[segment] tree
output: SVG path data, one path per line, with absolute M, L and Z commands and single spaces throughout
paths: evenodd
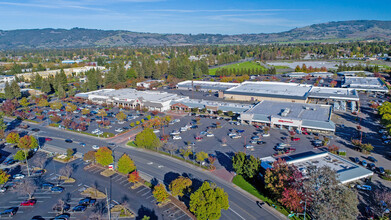
M 0 170 L 0 184 L 5 184 L 8 180 L 10 176 L 8 173 L 3 170 Z
M 179 176 L 179 177 L 172 181 L 169 185 L 169 189 L 174 197 L 177 196 L 182 196 L 184 195 L 184 191 L 189 188 L 192 184 L 192 181 L 188 178 L 187 177 Z
M 19 85 L 18 85 L 16 80 L 15 80 L 13 81 L 12 81 L 11 85 L 10 85 L 12 93 L 13 98 L 16 98 L 17 99 L 21 97 L 21 93 Z
M 29 197 L 29 199 L 31 199 L 33 194 L 37 188 L 37 187 L 33 179 L 28 178 L 24 178 L 20 183 L 16 185 L 14 189 L 18 194 L 23 195 L 28 195 Z
M 195 214 L 196 218 L 200 220 L 215 219 L 220 219 L 221 215 L 221 209 L 227 210 L 229 207 L 228 195 L 224 191 L 223 189 L 218 187 L 212 188 L 208 182 L 204 182 L 200 188 L 196 191 L 190 195 L 190 199 L 189 210 Z
M 303 210 L 301 203 L 303 200 L 304 199 L 301 193 L 296 190 L 295 188 L 285 188 L 283 192 L 282 193 L 282 197 L 280 201 L 283 205 L 293 211 L 298 212 L 302 212 Z
M 90 110 L 86 108 L 82 109 L 81 113 L 84 115 L 86 115 L 90 113 Z
M 23 97 L 19 102 L 20 105 L 24 107 L 26 107 L 30 105 L 30 104 L 27 99 L 26 97 Z
M 172 157 L 173 153 L 177 148 L 177 146 L 173 143 L 169 142 L 165 144 L 164 143 L 163 149 L 169 152 Z
M 8 82 L 8 80 L 5 84 L 4 92 L 5 94 L 5 98 L 8 100 L 14 99 L 15 98 L 12 91 L 11 87 Z
M 118 172 L 125 174 L 128 174 L 136 170 L 136 167 L 133 160 L 126 154 L 123 154 L 119 160 L 118 161 L 118 169 L 117 167 Z
M 243 152 L 236 152 L 234 156 L 232 161 L 233 165 L 232 165 L 237 175 L 242 175 L 244 171 L 244 165 L 246 158 L 246 154 Z
M 50 120 L 55 123 L 57 123 L 61 121 L 61 117 L 56 115 L 55 115 L 51 117 L 50 116 Z
M 281 198 L 282 193 L 286 187 L 287 189 L 289 185 L 290 176 L 292 176 L 292 171 L 287 163 L 279 158 L 278 160 L 273 163 L 273 167 L 266 170 L 265 177 L 265 188 L 269 190 L 273 196 L 279 199 Z
M 52 102 L 50 105 L 51 109 L 56 110 L 60 110 L 63 106 L 61 102 L 59 101 L 55 101 L 57 102 Z
M 83 155 L 83 160 L 87 162 L 91 162 L 95 163 L 96 159 L 95 154 L 97 153 L 94 151 L 89 151 Z
M 95 154 L 96 161 L 97 163 L 102 165 L 103 166 L 107 166 L 112 163 L 113 163 L 113 159 L 112 152 L 109 148 L 105 147 L 100 147 Z
M 208 158 L 208 154 L 206 152 L 200 151 L 202 152 L 197 152 L 196 155 L 196 161 L 200 163 L 200 164 L 204 161 L 205 161 L 206 158 Z
M 41 98 L 38 103 L 37 105 L 40 107 L 45 107 L 49 106 L 49 101 L 48 103 L 47 99 Z
M 60 169 L 59 173 L 61 173 L 59 174 L 67 178 L 70 178 L 72 174 L 73 170 L 73 169 L 68 163 L 67 165 Z
M 15 111 L 17 107 L 17 102 L 14 100 L 6 100 L 3 104 L 2 109 L 1 107 L 2 111 L 6 114 L 4 115 L 12 115 Z
M 26 160 L 28 155 L 24 152 L 26 151 L 20 150 L 18 151 L 17 151 L 13 158 L 13 159 L 18 161 L 22 161 Z
M 127 117 L 125 113 L 121 111 L 122 112 L 120 112 L 117 114 L 116 115 L 117 120 L 122 121 L 124 121 L 126 118 Z
M 66 107 L 65 108 L 66 112 L 72 112 L 76 110 L 77 108 L 77 106 L 76 105 L 72 103 L 68 103 Z
M 167 200 L 169 196 L 168 192 L 166 190 L 164 185 L 163 184 L 159 184 L 155 186 L 153 190 L 153 195 L 155 198 L 157 202 L 161 203 Z
M 189 159 L 190 155 L 193 155 L 193 152 L 189 149 L 180 149 L 180 153 L 184 158 L 185 160 Z
M 310 199 L 311 203 L 309 209 L 316 219 L 356 219 L 359 212 L 357 207 L 358 203 L 357 193 L 343 185 L 338 181 L 336 172 L 329 167 L 324 166 L 320 168 L 314 167 L 310 167 L 308 171 L 308 175 L 303 184 L 304 193 L 307 199 Z
M 20 137 L 18 133 L 14 132 L 10 132 L 7 136 L 6 139 L 7 143 L 16 144 L 19 142 Z
M 150 149 L 155 149 L 161 146 L 161 143 L 155 133 L 153 133 L 153 129 L 149 128 L 145 128 L 143 131 L 136 135 L 135 140 L 135 142 L 136 146 L 145 148 Z
M 41 169 L 43 169 L 47 161 L 47 158 L 44 156 L 40 156 L 36 155 L 35 157 L 34 155 L 34 162 L 33 160 L 34 165 L 35 165 Z
M 100 109 L 97 114 L 97 116 L 101 116 L 102 117 L 102 121 L 105 119 L 103 118 L 107 116 L 107 113 L 105 109 Z
M 131 172 L 128 177 L 128 181 L 131 183 L 136 183 L 140 181 L 141 179 L 139 175 L 139 173 L 136 169 L 135 171 Z
M 68 158 L 72 158 L 73 154 L 74 156 L 75 151 L 73 150 L 74 149 L 68 148 L 66 152 Z
M 259 159 L 255 158 L 254 156 L 250 155 L 251 156 L 247 157 L 243 166 L 243 174 L 244 174 L 246 178 L 250 179 L 254 177 L 259 171 L 259 167 L 260 163 Z
M 66 97 L 66 93 L 63 86 L 59 84 L 58 86 L 57 93 L 57 97 L 61 99 L 62 99 Z

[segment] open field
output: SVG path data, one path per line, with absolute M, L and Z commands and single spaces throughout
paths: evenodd
M 209 75 L 215 75 L 215 74 L 218 69 L 234 69 L 232 68 L 239 69 L 260 69 L 265 70 L 266 68 L 258 63 L 250 61 L 249 62 L 245 62 L 241 63 L 233 64 L 222 67 L 217 68 L 209 69 Z

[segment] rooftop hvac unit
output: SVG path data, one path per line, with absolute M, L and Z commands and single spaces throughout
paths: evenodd
M 286 108 L 282 111 L 281 116 L 285 117 L 290 113 L 290 109 L 288 108 Z

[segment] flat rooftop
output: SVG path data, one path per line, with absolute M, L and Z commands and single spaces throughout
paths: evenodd
M 328 152 L 317 153 L 311 151 L 303 153 L 285 157 L 282 158 L 289 164 L 293 164 L 303 173 L 304 177 L 308 174 L 308 168 L 312 166 L 321 167 L 327 166 L 336 171 L 340 182 L 344 184 L 350 182 L 365 178 L 373 175 L 373 172 L 365 168 L 346 159 L 333 154 Z
M 342 71 L 337 73 L 338 75 L 351 76 L 361 75 L 364 74 L 366 76 L 373 76 L 374 74 L 374 73 L 366 71 Z
M 309 98 L 320 98 L 335 99 L 339 99 L 350 100 L 359 101 L 359 97 L 357 92 L 355 89 L 345 88 L 341 88 L 321 87 L 312 87 L 309 93 Z
M 145 100 L 153 102 L 160 102 L 171 101 L 171 100 L 179 98 L 180 97 L 176 94 L 169 93 L 165 92 L 149 91 L 138 91 L 134 89 L 127 88 L 125 89 L 120 89 L 116 90 L 112 89 L 106 89 L 94 91 L 78 95 L 81 96 L 85 95 L 90 96 L 100 96 L 100 98 L 110 98 L 116 100 L 133 100 L 137 99 L 141 97 Z
M 171 102 L 171 104 L 180 103 L 184 104 L 189 107 L 192 108 L 216 107 L 220 110 L 224 111 L 226 112 L 231 111 L 235 113 L 240 113 L 245 111 L 252 107 L 254 105 L 248 104 L 234 103 L 228 102 L 214 101 L 198 99 L 183 98 L 185 99 L 176 100 Z
M 225 93 L 228 94 L 244 95 L 253 96 L 259 96 L 272 97 L 287 98 L 300 99 L 304 100 L 307 98 L 309 90 L 311 89 L 311 85 L 306 85 L 294 83 L 269 82 L 265 81 L 257 82 L 253 82 L 247 81 L 236 87 L 226 90 Z
M 237 83 L 230 83 L 220 82 L 202 81 L 193 81 L 187 80 L 189 81 L 184 81 L 177 84 L 178 89 L 179 88 L 196 89 L 196 87 L 200 87 L 200 89 L 216 90 L 220 90 L 224 91 L 230 88 L 236 87 L 237 86 L 241 84 Z
M 254 107 L 245 112 L 246 114 L 263 115 L 272 116 L 282 118 L 301 120 L 306 120 L 321 121 L 328 122 L 330 118 L 331 110 L 329 105 L 322 105 L 299 103 L 281 102 L 277 102 L 273 101 L 263 100 L 258 104 Z M 288 108 L 289 112 L 286 116 L 282 116 L 281 113 Z
M 346 87 L 351 88 L 361 89 L 366 90 L 364 89 L 371 90 L 383 90 L 388 91 L 387 87 L 385 85 L 379 78 L 375 77 L 345 77 L 344 80 L 342 87 Z

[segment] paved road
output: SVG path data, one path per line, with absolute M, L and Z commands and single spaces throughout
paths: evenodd
M 200 181 L 209 180 L 215 182 L 219 187 L 223 187 L 229 196 L 230 204 L 229 210 L 222 212 L 222 219 L 279 219 L 285 218 L 284 217 L 276 215 L 268 210 L 259 207 L 254 199 L 246 193 L 236 189 L 234 185 L 216 177 L 209 172 L 205 171 L 166 156 L 128 147 L 126 145 L 122 145 L 114 149 L 115 158 L 117 158 L 124 153 L 131 155 L 140 171 L 163 182 L 168 183 L 177 175 L 185 174 L 192 178 L 194 183 L 197 179 Z M 55 139 L 48 144 L 63 148 L 76 148 L 78 152 L 85 153 L 93 149 L 90 147 L 93 145 L 105 146 L 107 144 L 104 140 L 61 130 L 49 127 L 45 127 L 38 125 L 30 124 L 30 130 L 35 127 L 41 129 L 37 134 L 38 137 L 50 137 Z M 72 139 L 74 143 L 68 144 L 61 141 L 65 139 Z M 77 143 L 84 142 L 87 146 L 83 148 Z M 112 142 L 113 140 L 107 141 Z

